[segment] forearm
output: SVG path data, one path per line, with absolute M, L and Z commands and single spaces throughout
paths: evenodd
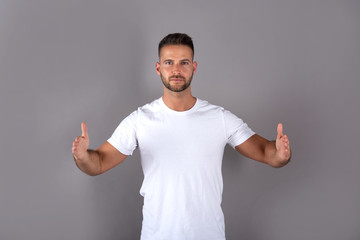
M 270 141 L 266 143 L 265 150 L 265 162 L 269 165 L 273 167 L 278 168 L 285 166 L 290 160 L 291 156 L 291 152 L 290 151 L 290 156 L 288 159 L 284 159 L 280 156 L 277 153 L 276 145 L 275 141 Z
M 74 157 L 75 162 L 79 169 L 85 173 L 91 176 L 99 175 L 102 171 L 101 157 L 99 152 L 94 150 L 87 150 L 87 152 L 83 158 L 81 159 L 77 159 Z

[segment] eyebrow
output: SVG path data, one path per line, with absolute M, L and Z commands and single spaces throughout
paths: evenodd
M 189 59 L 181 59 L 180 62 L 185 62 L 183 61 L 189 62 L 193 62 Z M 161 62 L 171 61 L 175 61 L 172 59 L 166 59 Z

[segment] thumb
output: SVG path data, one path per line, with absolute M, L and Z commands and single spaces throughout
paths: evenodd
M 82 137 L 88 137 L 87 128 L 87 126 L 85 122 L 83 122 L 81 123 Z
M 279 123 L 277 127 L 277 138 L 279 138 L 283 136 L 283 127 L 282 123 Z

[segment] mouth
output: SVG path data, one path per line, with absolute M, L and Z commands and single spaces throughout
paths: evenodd
M 180 76 L 172 76 L 174 77 L 170 77 L 170 81 L 178 82 L 185 81 L 185 78 Z

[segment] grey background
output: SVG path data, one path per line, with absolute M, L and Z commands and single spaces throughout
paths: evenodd
M 67 239 L 87 240 L 138 239 L 140 234 L 142 198 L 138 192 L 143 178 L 138 151 L 119 166 L 100 176 L 90 177 L 79 171 L 72 160 L 71 149 L 72 141 L 80 132 L 80 121 L 87 121 L 91 148 L 97 148 L 108 139 L 121 120 L 138 107 L 161 96 L 162 85 L 154 70 L 157 57 L 157 44 L 162 37 L 171 32 L 185 32 L 194 38 L 195 57 L 199 64 L 198 71 L 193 80 L 193 92 L 195 96 L 228 109 L 243 119 L 259 134 L 270 139 L 276 138 L 276 124 L 282 120 L 294 151 L 292 162 L 284 168 L 275 169 L 245 158 L 227 146 L 223 163 L 224 187 L 223 202 L 227 239 L 260 240 L 360 240 L 359 140 L 360 38 L 360 1 L 309 0 L 185 1 L 45 0 L 0 0 L 0 151 L 1 155 L 0 178 L 0 240 Z

